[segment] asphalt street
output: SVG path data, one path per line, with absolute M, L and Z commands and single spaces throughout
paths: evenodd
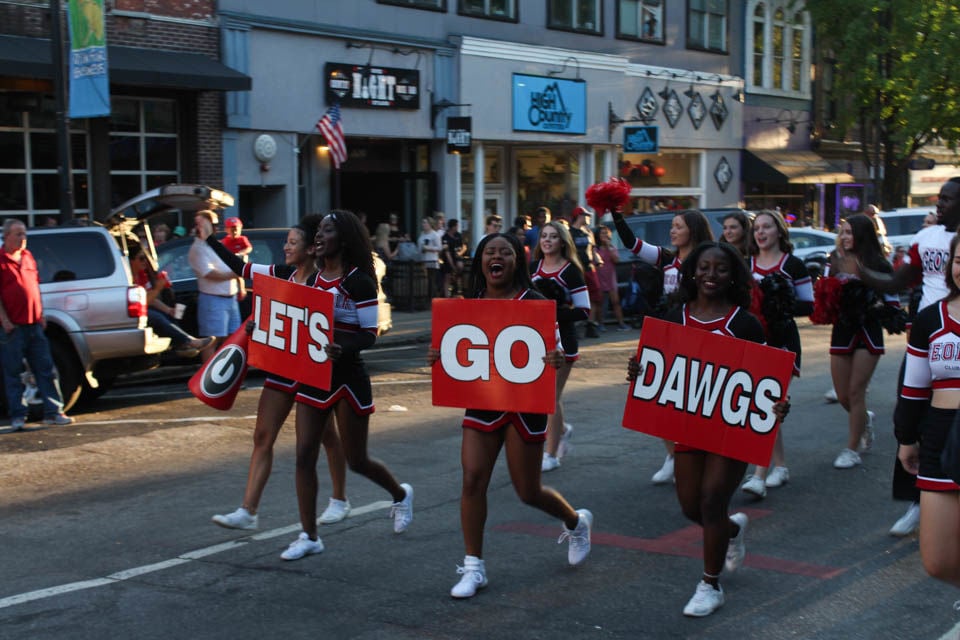
M 113 389 L 75 425 L 0 436 L 0 638 L 411 638 L 957 638 L 960 614 L 952 608 L 960 593 L 924 575 L 915 536 L 893 539 L 886 532 L 906 506 L 891 500 L 889 479 L 895 451 L 891 422 L 897 368 L 903 352 L 903 337 L 890 337 L 868 397 L 878 416 L 878 440 L 860 468 L 834 470 L 831 463 L 845 441 L 846 419 L 842 408 L 822 402 L 829 383 L 826 328 L 802 325 L 804 375 L 791 386 L 793 410 L 784 428 L 791 481 L 758 502 L 739 492 L 732 507 L 750 515 L 745 568 L 722 579 L 727 596 L 726 606 L 707 619 L 689 619 L 680 614 L 701 573 L 700 531 L 682 517 L 672 486 L 653 486 L 649 480 L 664 456 L 658 440 L 620 427 L 626 393 L 625 360 L 636 347 L 637 332 L 611 333 L 583 343 L 583 357 L 573 370 L 566 396 L 567 420 L 574 425 L 573 450 L 558 470 L 543 477 L 578 507 L 590 508 L 596 516 L 592 555 L 581 567 L 569 568 L 558 522 L 518 502 L 501 458 L 490 489 L 485 555 L 490 585 L 470 601 L 455 601 L 447 595 L 464 556 L 458 519 L 460 410 L 432 406 L 420 326 L 403 328 L 367 355 L 377 408 L 371 423 L 370 451 L 415 488 L 415 520 L 406 534 L 392 534 L 387 494 L 358 475 L 348 475 L 348 493 L 355 510 L 345 522 L 320 528 L 325 552 L 290 563 L 278 556 L 299 531 L 293 483 L 293 420 L 282 430 L 257 532 L 230 531 L 210 524 L 210 515 L 232 511 L 241 502 L 261 377 L 253 375 L 231 412 L 215 412 L 188 396 L 183 379 L 140 381 Z M 330 482 L 320 464 L 321 503 L 325 503 Z

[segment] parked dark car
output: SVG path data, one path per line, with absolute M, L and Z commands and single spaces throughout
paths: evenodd
M 192 335 L 197 335 L 197 319 L 196 315 L 197 287 L 196 277 L 189 264 L 188 253 L 194 238 L 185 238 L 165 242 L 157 247 L 158 269 L 166 272 L 173 285 L 176 301 L 186 306 L 183 318 L 179 323 L 182 328 Z M 285 228 L 244 228 L 243 233 L 251 242 L 253 249 L 248 258 L 248 262 L 260 264 L 283 264 L 285 259 L 283 248 L 289 230 Z M 381 288 L 380 294 L 378 326 L 381 334 L 386 333 L 392 326 L 392 313 Z M 246 318 L 250 313 L 252 301 L 252 282 L 247 281 L 248 296 L 241 303 L 241 317 Z M 386 270 L 379 258 L 374 256 L 378 278 L 382 278 Z M 222 239 L 226 235 L 221 232 L 217 237 Z

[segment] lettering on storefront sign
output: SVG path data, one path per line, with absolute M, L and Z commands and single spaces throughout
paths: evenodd
M 447 117 L 447 153 L 470 153 L 472 145 L 472 117 Z
M 405 69 L 333 63 L 327 63 L 325 67 L 326 89 L 326 99 L 328 104 L 340 103 L 341 107 L 401 109 L 419 109 L 420 90 L 419 71 L 415 69 Z
M 656 153 L 658 150 L 658 126 L 629 126 L 624 128 L 624 136 L 623 151 L 637 153 Z
M 513 74 L 513 129 L 517 131 L 533 131 L 570 134 L 584 134 L 586 127 L 586 83 L 581 80 L 569 80 L 519 74 Z

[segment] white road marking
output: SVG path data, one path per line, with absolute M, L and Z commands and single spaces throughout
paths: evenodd
M 296 524 L 254 534 L 240 539 L 186 552 L 174 558 L 113 573 L 103 578 L 74 582 L 0 598 L 0 609 L 58 596 L 77 591 L 113 584 L 151 573 L 186 564 L 202 558 L 243 547 L 254 541 L 268 540 L 276 537 L 298 533 L 301 529 L 300 525 Z M 352 509 L 348 519 L 376 511 L 388 509 L 393 503 L 389 501 L 377 501 Z
M 171 423 L 200 422 L 217 422 L 225 419 L 236 420 L 246 420 L 255 419 L 257 415 L 237 416 L 223 414 L 223 415 L 203 417 L 203 416 L 168 419 L 159 418 L 149 419 L 126 419 L 95 421 L 87 421 L 85 420 L 81 423 L 76 423 L 69 428 L 77 428 L 89 425 L 131 424 L 136 423 L 144 424 Z

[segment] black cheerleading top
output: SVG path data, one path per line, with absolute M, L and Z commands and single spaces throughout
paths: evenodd
M 960 322 L 949 315 L 947 301 L 943 300 L 921 310 L 915 318 L 910 335 L 905 362 L 903 382 L 894 415 L 895 433 L 899 444 L 912 444 L 918 441 L 918 429 L 934 389 L 960 389 Z
M 554 271 L 548 271 L 543 265 L 543 260 L 540 260 L 532 271 L 531 278 L 534 282 L 538 280 L 550 280 L 557 284 L 565 292 L 566 304 L 562 301 L 557 302 L 557 319 L 563 351 L 569 359 L 578 357 L 578 345 L 577 341 L 575 323 L 588 318 L 590 307 L 590 300 L 583 273 L 576 265 L 569 261 L 559 269 Z
M 793 311 L 793 316 L 807 316 L 813 312 L 814 298 L 812 280 L 810 275 L 802 261 L 792 254 L 784 253 L 776 265 L 768 268 L 762 268 L 757 265 L 756 256 L 750 258 L 750 269 L 754 279 L 757 284 L 766 277 L 775 274 L 781 276 L 792 286 L 795 296 L 795 301 Z M 801 360 L 801 342 L 798 329 L 794 320 L 790 319 L 782 339 L 782 344 L 777 344 L 769 334 L 767 343 L 774 347 L 785 348 L 795 354 L 794 375 L 799 375 Z
M 646 243 L 636 237 L 622 216 L 617 213 L 614 217 L 615 226 L 622 243 L 635 255 L 641 260 L 660 269 L 663 274 L 663 295 L 669 295 L 675 292 L 679 287 L 681 262 L 675 250 Z
M 764 330 L 758 319 L 745 308 L 734 306 L 725 316 L 708 322 L 704 322 L 691 315 L 688 306 L 684 304 L 670 309 L 664 316 L 665 321 L 718 334 L 762 344 L 765 342 Z

